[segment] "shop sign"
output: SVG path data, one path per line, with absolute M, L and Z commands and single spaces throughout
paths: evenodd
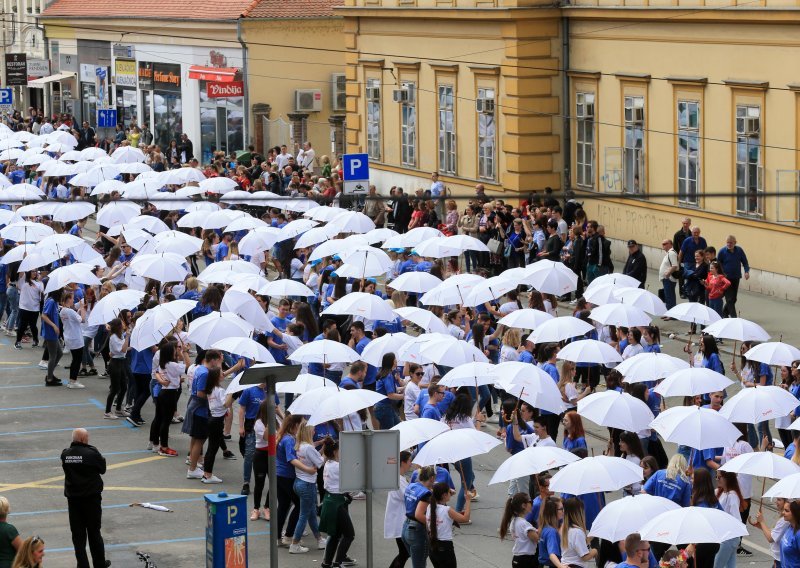
M 115 82 L 117 86 L 136 88 L 137 86 L 137 71 L 136 62 L 132 60 L 120 59 L 115 59 Z
M 27 72 L 28 80 L 32 80 L 39 78 L 50 76 L 50 64 L 49 60 L 41 59 L 27 59 Z
M 219 98 L 242 97 L 244 96 L 244 83 L 241 81 L 234 81 L 232 82 L 207 82 L 207 94 L 208 98 Z
M 153 67 L 153 78 L 154 90 L 167 91 L 181 91 L 181 66 L 178 64 L 169 64 L 155 63 Z
M 153 69 L 154 63 L 141 61 L 138 64 L 138 77 L 139 87 L 143 90 L 153 90 L 154 86 L 153 75 Z
M 94 83 L 96 76 L 96 66 L 92 64 L 80 64 L 79 69 L 80 82 L 90 82 Z
M 6 78 L 6 86 L 26 86 L 28 81 L 27 68 L 27 57 L 25 53 L 7 53 L 5 56 Z

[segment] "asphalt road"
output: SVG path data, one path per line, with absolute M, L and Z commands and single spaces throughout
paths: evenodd
M 123 421 L 104 421 L 102 408 L 108 388 L 107 378 L 85 377 L 86 390 L 44 387 L 44 372 L 36 367 L 42 352 L 27 345 L 22 351 L 16 350 L 5 335 L 0 340 L 0 493 L 9 499 L 13 510 L 9 519 L 23 535 L 41 535 L 47 546 L 46 568 L 75 566 L 58 455 L 69 443 L 72 428 L 88 427 L 92 442 L 108 459 L 109 470 L 105 477 L 103 534 L 113 567 L 139 567 L 134 551 L 146 551 L 160 568 L 194 568 L 203 565 L 205 549 L 205 513 L 203 494 L 213 491 L 239 492 L 242 479 L 242 461 L 219 461 L 215 471 L 225 482 L 219 486 L 207 486 L 186 478 L 183 460 L 189 441 L 174 425 L 171 445 L 181 453 L 179 458 L 161 457 L 146 451 L 147 427 L 136 430 Z M 505 497 L 506 485 L 486 486 L 490 476 L 507 455 L 502 446 L 475 460 L 476 483 L 481 499 L 473 505 L 473 524 L 456 530 L 455 547 L 461 567 L 510 566 L 511 542 L 501 542 L 496 534 Z M 282 548 L 278 560 L 269 563 L 267 539 L 269 525 L 263 521 L 249 522 L 249 557 L 251 566 L 309 567 L 321 563 L 322 551 L 291 556 Z M 766 315 L 759 319 L 768 329 L 771 322 L 764 319 L 773 313 L 775 329 L 795 329 L 782 323 L 794 315 L 795 307 L 777 300 L 744 295 L 740 302 L 744 311 Z M 387 566 L 396 552 L 394 542 L 383 540 L 384 494 L 375 497 L 375 566 Z M 357 535 L 350 554 L 365 566 L 366 534 L 364 501 L 355 501 L 350 508 Z M 771 566 L 763 536 L 752 529 L 745 545 L 756 554 L 749 560 L 739 559 L 739 565 Z M 683 342 L 667 338 L 670 329 L 685 330 L 685 324 L 671 323 L 665 326 L 664 351 L 679 356 Z M 604 429 L 594 427 L 589 436 L 593 452 L 599 455 L 605 446 Z M 163 505 L 175 511 L 168 514 L 128 505 L 137 502 L 149 502 Z M 142 414 L 149 423 L 155 409 L 149 403 Z M 775 518 L 774 509 L 767 511 L 768 521 Z M 59 376 L 66 380 L 66 369 L 59 368 Z M 182 397 L 179 408 L 185 408 L 186 397 Z M 754 489 L 760 489 L 760 480 L 754 481 Z M 730 355 L 722 356 L 727 366 Z M 609 499 L 620 498 L 619 491 Z

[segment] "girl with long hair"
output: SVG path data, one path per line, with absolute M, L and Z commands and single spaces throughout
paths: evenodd
M 323 455 L 326 461 L 323 470 L 324 488 L 326 492 L 321 508 L 319 529 L 328 534 L 328 539 L 321 568 L 330 568 L 342 565 L 354 565 L 355 561 L 348 557 L 347 552 L 354 539 L 355 533 L 352 521 L 349 515 L 348 505 L 351 500 L 348 495 L 341 492 L 340 487 L 339 442 L 327 437 L 323 443 Z
M 427 511 L 427 516 L 430 539 L 430 551 L 429 555 L 434 568 L 457 568 L 457 562 L 453 545 L 453 523 L 470 523 L 470 497 L 468 493 L 464 513 L 452 509 L 447 503 L 451 496 L 450 486 L 445 482 L 434 483 L 432 491 L 432 502 Z
M 298 520 L 295 527 L 293 539 L 289 549 L 290 554 L 294 554 L 308 552 L 309 549 L 300 545 L 300 541 L 307 522 L 318 543 L 318 549 L 324 549 L 327 541 L 321 536 L 319 528 L 316 509 L 317 503 L 317 469 L 323 466 L 324 460 L 314 446 L 314 427 L 303 422 L 298 429 L 296 438 L 295 451 L 298 456 L 297 460 L 303 465 L 295 464 L 296 477 L 294 483 L 294 492 L 299 497 L 300 509 Z
M 473 420 L 473 400 L 469 393 L 463 388 L 448 407 L 443 420 L 451 430 L 480 428 L 482 413 L 478 410 Z M 463 511 L 474 482 L 473 466 L 471 456 L 454 463 L 456 469 L 462 478 L 456 504 L 456 511 Z
M 621 457 L 631 462 L 635 465 L 640 465 L 644 456 L 644 452 L 639 438 L 634 432 L 621 432 L 620 439 L 620 443 Z M 641 483 L 634 483 L 623 488 L 623 495 L 638 495 L 641 491 Z
M 720 505 L 713 487 L 711 475 L 707 469 L 699 468 L 694 470 L 693 477 L 691 506 L 721 509 Z M 718 544 L 700 543 L 695 545 L 695 568 L 712 568 L 714 565 L 714 559 L 721 546 Z
M 374 414 L 382 430 L 387 430 L 399 423 L 399 418 L 395 409 L 393 401 L 404 399 L 403 393 L 403 387 L 399 386 L 395 373 L 397 362 L 394 353 L 385 353 L 383 356 L 380 369 L 377 376 L 375 388 L 377 393 L 387 396 L 375 404 L 374 409 Z
M 39 316 L 43 292 L 43 286 L 39 279 L 39 272 L 34 270 L 21 273 L 16 286 L 19 294 L 19 322 L 16 333 L 16 340 L 14 346 L 17 349 L 22 349 L 22 341 L 26 330 L 30 329 L 32 340 L 32 347 L 36 348 L 39 344 L 39 333 L 37 327 L 37 321 Z
M 787 529 L 791 526 L 790 522 L 785 519 L 783 513 L 787 500 L 783 498 L 776 498 L 774 503 L 779 514 L 775 524 L 772 528 L 766 523 L 762 510 L 757 511 L 755 522 L 750 522 L 755 526 L 761 530 L 763 535 L 769 544 L 775 567 L 779 567 L 781 562 L 781 541 Z
M 532 508 L 532 501 L 528 493 L 518 492 L 507 499 L 501 521 L 499 532 L 501 542 L 510 533 L 514 538 L 512 566 L 516 568 L 533 568 L 537 566 L 536 545 L 539 540 L 539 532 L 526 518 Z
M 587 568 L 589 562 L 597 556 L 597 549 L 589 548 L 588 544 L 589 540 L 586 533 L 586 526 L 583 501 L 576 497 L 564 500 L 564 519 L 560 531 L 562 553 L 561 562 L 566 565 Z
M 226 417 L 234 400 L 226 398 L 225 389 L 220 386 L 223 376 L 221 369 L 215 369 L 208 370 L 205 391 L 207 395 L 209 407 L 208 438 L 208 445 L 204 455 L 203 472 L 203 483 L 211 484 L 222 483 L 221 479 L 213 474 L 216 455 L 220 447 L 225 448 L 224 431 Z M 261 439 L 262 449 L 266 451 L 266 440 Z M 188 349 L 188 345 L 183 345 L 184 354 Z M 258 450 L 258 439 L 255 446 Z
M 582 422 L 581 416 L 575 411 L 570 411 L 565 414 L 563 421 L 564 429 L 564 437 L 563 446 L 565 450 L 572 451 L 577 448 L 581 448 L 588 449 L 585 438 L 585 431 Z
M 187 349 L 173 341 L 169 341 L 159 350 L 159 361 L 157 369 L 153 374 L 157 382 L 156 409 L 155 415 L 150 427 L 150 441 L 154 447 L 159 446 L 158 454 L 163 456 L 174 457 L 178 455 L 177 451 L 169 447 L 169 428 L 176 410 L 182 382 L 187 370 L 191 363 Z M 206 394 L 210 393 L 207 383 Z
M 290 415 L 283 420 L 278 431 L 276 438 L 278 442 L 275 462 L 276 466 L 278 496 L 278 528 L 279 534 L 283 534 L 284 523 L 286 526 L 286 535 L 294 534 L 300 510 L 299 498 L 295 493 L 293 487 L 296 476 L 295 467 L 307 468 L 310 474 L 313 470 L 304 465 L 298 458 L 295 450 L 297 433 L 303 421 L 302 415 Z M 282 539 L 282 544 L 289 546 L 292 542 L 291 537 L 285 535 Z M 316 468 L 312 472 L 316 474 Z M 291 507 L 291 516 L 289 512 Z
M 412 563 L 412 568 L 425 568 L 429 550 L 429 541 L 426 528 L 427 522 L 427 510 L 432 500 L 432 490 L 436 477 L 436 469 L 432 466 L 427 466 L 420 469 L 417 480 L 408 485 L 405 492 L 405 517 L 402 534 L 404 542 L 408 550 Z
M 783 518 L 789 525 L 784 533 L 780 543 L 781 561 L 781 568 L 798 568 L 800 565 L 800 534 L 797 532 L 800 531 L 800 502 L 796 501 L 788 501 L 784 503 L 783 514 Z
M 670 459 L 666 469 L 658 470 L 645 482 L 643 488 L 646 493 L 652 495 L 667 498 L 682 507 L 689 506 L 692 498 L 692 484 L 686 473 L 688 467 L 686 459 L 682 454 L 675 454 Z
M 409 483 L 406 475 L 411 469 L 412 453 L 406 450 L 402 450 L 399 457 L 399 480 L 398 489 L 388 492 L 384 522 L 384 539 L 394 539 L 399 552 L 392 561 L 388 568 L 402 568 L 405 564 L 409 557 L 408 551 L 402 539 L 402 529 L 405 510 L 404 499 L 405 490 Z
M 744 499 L 741 492 L 736 474 L 731 472 L 717 470 L 717 486 L 716 495 L 719 501 L 721 508 L 736 519 L 741 520 L 741 511 L 744 505 Z M 735 537 L 722 542 L 714 560 L 714 566 L 717 568 L 736 568 L 737 548 L 739 541 L 739 537 Z
M 45 542 L 40 536 L 32 536 L 23 541 L 18 550 L 11 568 L 41 568 L 43 559 L 45 554 Z
M 106 403 L 104 418 L 114 420 L 127 415 L 122 410 L 122 403 L 127 387 L 126 354 L 129 350 L 129 336 L 124 330 L 124 324 L 120 318 L 114 318 L 108 325 L 109 338 L 108 342 L 111 360 L 108 368 L 110 380 L 110 388 Z M 111 406 L 115 402 L 116 412 L 112 415 Z
M 560 498 L 551 496 L 545 500 L 542 505 L 539 523 L 538 561 L 541 567 L 557 567 L 561 566 L 561 548 L 559 534 L 559 530 L 564 518 L 564 509 L 563 502 Z M 528 564 L 528 568 L 532 568 L 535 564 Z

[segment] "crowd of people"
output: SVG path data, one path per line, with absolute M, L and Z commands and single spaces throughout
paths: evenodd
M 488 196 L 480 185 L 463 212 L 435 173 L 429 186 L 409 195 L 395 186 L 383 197 L 373 185 L 361 200 L 343 196 L 339 165 L 323 159 L 322 173 L 314 172 L 314 150 L 306 142 L 293 157 L 283 145 L 235 166 L 222 155 L 205 169 L 204 178 L 227 177 L 256 201 L 226 203 L 225 192 L 194 191 L 181 207 L 159 208 L 159 200 L 140 200 L 133 215 L 111 224 L 88 230 L 86 216 L 59 222 L 57 211 L 28 214 L 18 201 L 7 201 L 6 227 L 48 227 L 35 238 L 5 238 L 0 263 L 0 321 L 18 349 L 44 347 L 45 385 L 81 389 L 89 376 L 109 383 L 103 419 L 124 421 L 148 431 L 147 449 L 166 457 L 186 457 L 186 478 L 206 484 L 222 484 L 215 461 L 220 450 L 224 459 L 242 459 L 242 494 L 252 496 L 251 521 L 277 516 L 277 533 L 290 555 L 323 549 L 322 568 L 356 565 L 348 550 L 356 536 L 348 504 L 364 496 L 340 490 L 338 436 L 343 430 L 384 429 L 422 418 L 443 422 L 450 430 L 477 429 L 500 438 L 511 456 L 532 447 L 560 447 L 583 459 L 589 455 L 583 419 L 576 409 L 579 401 L 602 389 L 626 392 L 659 415 L 666 403 L 653 389 L 657 381 L 630 383 L 611 366 L 559 360 L 559 351 L 574 340 L 598 339 L 625 359 L 662 350 L 659 326 L 605 326 L 593 320 L 588 285 L 614 271 L 612 248 L 601 222 L 590 219 L 574 195 L 560 203 L 549 189 L 512 205 Z M 277 512 L 267 508 L 268 432 L 265 384 L 231 390 L 231 378 L 264 358 L 216 347 L 192 334 L 195 323 L 225 311 L 250 324 L 252 337 L 277 364 L 290 363 L 296 350 L 321 340 L 344 344 L 363 356 L 371 342 L 406 331 L 412 337 L 434 328 L 473 347 L 492 364 L 520 362 L 537 366 L 556 383 L 566 410 L 558 415 L 535 407 L 496 386 L 449 388 L 439 383 L 451 368 L 427 360 L 416 363 L 389 349 L 376 360 L 304 363 L 303 375 L 321 377 L 344 390 L 367 389 L 384 396 L 372 407 L 312 426 L 307 414 L 292 412 L 293 394 L 278 399 Z M 751 553 L 735 538 L 717 544 L 689 543 L 674 549 L 633 534 L 616 543 L 587 536 L 607 497 L 601 493 L 560 496 L 549 490 L 550 472 L 511 479 L 499 529 L 500 538 L 513 540 L 512 566 L 599 566 L 730 567 Z M 605 453 L 640 465 L 644 478 L 622 489 L 622 495 L 655 494 L 679 505 L 716 508 L 747 522 L 754 493 L 751 478 L 718 469 L 743 452 L 772 451 L 774 443 L 768 422 L 740 426 L 741 436 L 732 447 L 698 451 L 682 446 L 670 457 L 655 429 L 630 432 L 610 429 Z M 396 540 L 398 551 L 391 567 L 456 566 L 453 527 L 471 523 L 471 504 L 479 499 L 471 459 L 419 468 L 412 462 L 419 448 L 407 448 L 398 457 L 401 476 L 387 500 L 384 537 Z M 739 281 L 751 273 L 747 257 L 732 235 L 717 252 L 687 218 L 673 238 L 664 238 L 659 287 L 666 307 L 676 306 L 677 295 L 734 318 Z M 575 274 L 577 285 L 561 295 L 515 284 L 489 301 L 426 304 L 421 290 L 408 291 L 393 284 L 404 275 L 423 272 L 443 282 L 466 275 L 501 276 L 543 261 L 562 263 Z M 360 250 L 412 233 L 429 235 L 415 245 L 387 248 L 388 262 L 377 275 L 350 276 L 345 247 L 314 255 L 336 237 L 374 232 Z M 752 522 L 764 532 L 779 567 L 800 568 L 800 503 L 778 502 L 783 517 L 771 528 L 760 511 Z M 536 341 L 530 331 L 498 322 L 520 309 L 572 316 L 591 325 L 588 333 L 561 341 Z M 399 315 L 385 321 L 325 312 L 354 292 L 379 297 L 393 310 L 421 306 L 436 322 L 424 326 Z M 6 520 L 9 502 L 0 497 L 0 566 L 40 566 L 45 543 L 36 536 L 22 541 Z M 739 363 L 729 367 L 743 387 L 779 384 L 798 397 L 800 381 L 796 365 L 781 368 L 777 379 L 770 367 L 743 357 L 751 344 L 743 344 Z M 139 260 L 154 253 L 167 254 L 177 242 L 196 243 L 192 252 L 179 254 L 183 277 L 167 280 L 143 276 Z M 52 180 L 10 159 L 3 163 L 9 183 L 56 184 L 55 194 L 44 192 L 56 204 L 70 179 Z M 704 334 L 695 353 L 691 341 L 685 350 L 690 364 L 725 374 L 716 339 Z M 428 256 L 416 250 L 426 240 L 451 235 L 474 237 L 476 244 L 456 253 Z M 641 244 L 630 239 L 627 259 L 618 271 L 644 288 L 649 271 Z M 63 254 L 34 263 L 19 249 L 48 237 L 64 238 Z M 149 345 L 141 343 L 150 315 L 175 308 L 174 316 Z M 789 459 L 800 464 L 799 438 L 790 434 L 787 415 L 775 423 Z M 139 291 L 134 302 L 101 319 L 91 316 L 122 291 Z M 720 410 L 727 392 L 687 398 L 683 404 Z M 54 286 L 56 270 L 87 263 L 92 277 L 80 276 Z M 311 293 L 267 293 L 270 277 L 303 285 Z M 104 208 L 131 202 L 117 189 L 98 198 Z M 186 215 L 233 213 L 224 225 L 207 227 L 203 218 Z M 72 186 L 73 203 L 93 199 L 91 187 Z M 56 377 L 64 350 L 70 352 L 67 382 Z M 310 230 L 331 229 L 309 245 L 299 242 Z M 265 208 L 257 200 L 263 190 L 274 200 Z M 341 224 L 345 218 L 368 228 L 355 230 Z M 301 544 L 308 527 L 313 546 Z M 87 240 L 91 246 L 73 244 L 70 237 Z M 344 214 L 344 205 L 364 212 Z M 170 428 L 178 424 L 189 441 Z M 84 550 L 78 565 L 89 565 Z

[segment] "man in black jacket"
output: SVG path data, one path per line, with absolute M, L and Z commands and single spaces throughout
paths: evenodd
M 587 228 L 586 255 L 586 282 L 587 286 L 597 277 L 613 272 L 613 264 L 611 258 L 611 248 L 610 241 L 605 238 L 604 227 L 600 225 L 595 221 L 589 221 Z
M 95 447 L 88 444 L 89 438 L 88 431 L 82 428 L 74 429 L 70 447 L 64 450 L 61 455 L 62 466 L 65 476 L 65 488 L 64 493 L 68 501 L 69 520 L 78 568 L 91 568 L 86 551 L 87 536 L 94 568 L 103 568 L 111 565 L 105 558 L 104 543 L 100 532 L 102 514 L 101 503 L 103 487 L 102 475 L 106 472 L 106 460 Z
M 641 252 L 639 244 L 634 240 L 630 240 L 626 243 L 629 251 L 629 256 L 624 267 L 623 274 L 633 277 L 640 282 L 639 288 L 644 288 L 647 275 L 647 264 L 644 254 Z
M 408 231 L 408 225 L 411 219 L 412 210 L 408 198 L 403 192 L 402 188 L 396 188 L 396 197 L 393 206 L 394 226 L 394 230 L 400 233 L 404 233 Z

